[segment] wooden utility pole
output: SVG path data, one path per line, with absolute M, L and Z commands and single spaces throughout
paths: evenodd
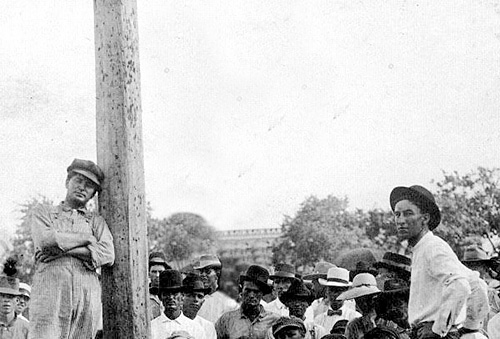
M 107 222 L 114 237 L 116 259 L 113 267 L 102 269 L 103 292 L 103 314 L 104 338 L 109 339 L 149 338 L 149 318 L 147 308 L 148 295 L 147 266 L 147 239 L 142 136 L 142 119 L 140 93 L 140 80 L 136 0 L 94 0 L 95 39 L 96 59 L 97 160 L 106 175 L 102 194 L 98 195 L 100 212 Z

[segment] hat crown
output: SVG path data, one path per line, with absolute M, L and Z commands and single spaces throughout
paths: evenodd
M 179 271 L 171 269 L 167 269 L 167 270 L 161 272 L 159 278 L 159 288 L 162 289 L 177 289 L 182 288 L 182 275 Z
M 286 328 L 298 328 L 303 330 L 304 331 L 306 330 L 305 326 L 302 320 L 299 319 L 295 317 L 280 317 L 275 323 L 272 327 L 272 332 L 275 337 L 277 333 Z
M 310 297 L 314 295 L 312 293 L 303 282 L 299 280 L 294 280 L 296 281 L 293 281 L 289 288 L 284 294 L 286 294 L 288 298 L 299 297 Z
M 374 276 L 372 274 L 368 273 L 359 273 L 354 277 L 352 286 L 353 288 L 363 286 L 377 286 L 376 280 Z
M 470 246 L 466 248 L 464 252 L 464 256 L 462 261 L 477 261 L 490 260 L 490 258 L 488 254 L 487 254 L 485 250 L 478 246 Z
M 333 264 L 328 262 L 318 262 L 315 266 L 313 272 L 313 274 L 327 274 L 329 269 L 337 266 Z
M 342 280 L 346 282 L 349 282 L 349 272 L 347 269 L 339 267 L 333 267 L 328 270 L 327 276 L 327 280 Z
M 289 264 L 284 263 L 280 263 L 275 266 L 275 274 L 280 273 L 286 273 L 295 275 L 295 267 Z
M 385 252 L 383 256 L 382 261 L 388 264 L 395 263 L 395 264 L 399 264 L 411 266 L 411 259 L 408 257 L 397 253 L 391 252 Z
M 79 173 L 85 176 L 91 180 L 100 187 L 104 179 L 104 173 L 100 167 L 93 162 L 89 160 L 84 160 L 75 158 L 67 169 L 67 173 L 74 172 Z
M 11 276 L 0 275 L 0 293 L 16 295 L 20 295 L 19 288 L 19 279 L 16 278 Z
M 186 291 L 205 290 L 204 284 L 199 275 L 195 274 L 188 274 L 184 279 L 182 282 L 183 287 L 184 287 Z
M 386 292 L 394 291 L 398 290 L 409 289 L 409 287 L 405 280 L 399 279 L 389 279 L 384 282 L 383 291 Z
M 258 265 L 250 265 L 244 275 L 245 276 L 247 280 L 252 280 L 267 284 L 270 276 L 268 270 Z
M 218 267 L 222 267 L 221 261 L 219 259 L 217 255 L 213 254 L 206 254 L 201 256 L 200 256 L 199 260 L 193 265 L 194 269 L 200 269 L 211 266 Z

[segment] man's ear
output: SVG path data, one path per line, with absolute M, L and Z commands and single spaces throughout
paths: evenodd
M 430 214 L 428 213 L 424 213 L 422 214 L 424 222 L 424 223 L 427 227 L 427 229 L 430 221 Z

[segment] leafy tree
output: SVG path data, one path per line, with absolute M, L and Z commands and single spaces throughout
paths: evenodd
M 178 269 L 187 264 L 190 259 L 195 255 L 205 252 L 215 252 L 215 230 L 204 218 L 199 215 L 191 213 L 176 213 L 167 218 L 160 220 L 150 217 L 148 219 L 148 230 L 149 246 L 151 251 L 155 251 L 159 250 L 164 252 L 168 259 L 172 261 Z
M 443 172 L 444 178 L 440 181 L 436 182 L 437 188 L 435 195 L 437 203 L 441 210 L 442 218 L 441 225 L 434 232 L 445 239 L 459 256 L 462 255 L 464 246 L 473 243 L 481 243 L 483 235 L 487 237 L 491 230 L 498 231 L 500 226 L 500 189 L 499 185 L 500 177 L 500 168 L 489 169 L 478 166 L 478 169 L 464 175 L 455 172 L 449 173 Z
M 22 213 L 21 222 L 17 227 L 12 240 L 13 249 L 8 254 L 8 256 L 15 256 L 19 259 L 18 264 L 18 278 L 24 282 L 31 283 L 34 272 L 34 247 L 31 235 L 31 227 L 29 217 L 34 208 L 40 204 L 49 205 L 53 205 L 53 202 L 44 196 L 41 196 L 37 198 L 33 198 L 25 203 L 20 205 L 20 212 Z
M 346 249 L 358 247 L 370 247 L 373 243 L 365 233 L 366 220 L 363 212 L 359 210 L 352 212 L 347 211 L 348 203 L 348 198 L 340 198 L 330 195 L 323 200 L 312 195 L 304 201 L 294 217 L 286 216 L 282 224 L 283 234 L 281 241 L 273 250 L 273 263 L 283 261 L 295 263 L 296 267 L 303 266 L 312 266 L 320 260 L 330 260 Z

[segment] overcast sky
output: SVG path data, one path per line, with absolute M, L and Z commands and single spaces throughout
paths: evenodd
M 311 194 L 323 197 L 329 194 L 349 197 L 351 208 L 388 208 L 388 194 L 395 185 L 428 184 L 442 177 L 442 170 L 464 173 L 481 166 L 498 168 L 500 156 L 500 64 L 500 6 L 498 1 L 284 1 L 218 1 L 196 0 L 188 1 L 138 0 L 138 10 L 142 92 L 146 195 L 156 217 L 165 217 L 174 212 L 187 211 L 202 215 L 218 229 L 278 227 L 285 214 L 293 215 L 302 201 Z M 96 160 L 93 2 L 70 0 L 15 0 L 0 10 L 0 114 L 2 126 L 0 156 L 0 227 L 9 233 L 18 222 L 18 204 L 41 194 L 57 201 L 63 199 L 66 168 L 75 157 Z

